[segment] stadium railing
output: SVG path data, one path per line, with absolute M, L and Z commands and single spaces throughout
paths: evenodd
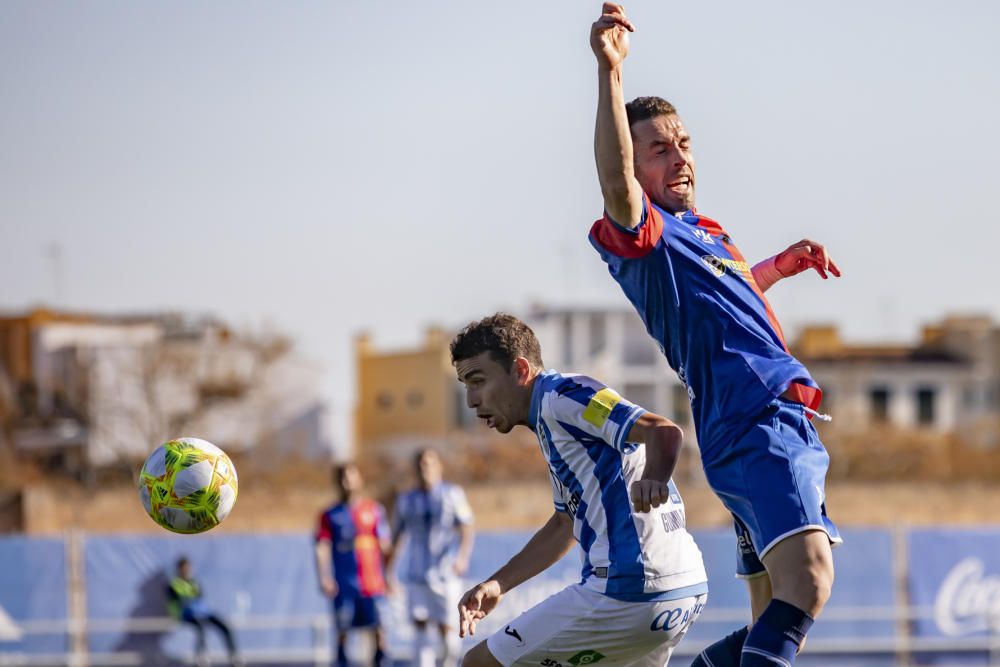
M 910 665 L 914 656 L 922 654 L 963 654 L 976 653 L 985 656 L 990 667 L 1000 667 L 1000 612 L 991 623 L 992 631 L 983 636 L 962 638 L 940 638 L 899 636 L 879 638 L 865 637 L 809 640 L 804 656 L 827 656 L 831 659 L 855 655 L 894 657 L 896 665 Z M 268 664 L 329 665 L 332 658 L 330 647 L 331 630 L 329 616 L 324 614 L 295 616 L 250 616 L 232 621 L 230 626 L 239 631 L 295 629 L 310 629 L 314 644 L 308 648 L 245 651 L 242 655 L 247 664 Z M 24 636 L 62 635 L 68 638 L 89 633 L 116 632 L 160 634 L 176 630 L 179 626 L 174 619 L 163 617 L 90 620 L 80 623 L 66 619 L 22 621 L 17 628 Z M 49 666 L 90 667 L 149 664 L 149 656 L 139 651 L 122 651 L 111 653 L 89 652 L 82 648 L 70 652 L 45 654 L 6 652 L 0 642 L 0 667 L 45 667 Z M 889 621 L 907 623 L 929 620 L 934 617 L 934 608 L 860 607 L 837 607 L 826 610 L 823 615 L 824 621 Z M 707 609 L 701 617 L 702 621 L 737 623 L 747 620 L 746 609 Z M 683 641 L 674 651 L 675 656 L 694 656 L 701 648 L 698 642 Z M 389 647 L 393 658 L 398 661 L 409 661 L 409 645 Z M 212 654 L 210 658 L 214 664 L 225 664 L 225 656 Z M 189 664 L 196 664 L 195 655 L 178 658 Z

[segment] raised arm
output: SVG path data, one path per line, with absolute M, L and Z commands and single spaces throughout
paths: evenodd
M 606 212 L 618 224 L 631 228 L 638 226 L 642 217 L 642 190 L 634 174 L 632 141 L 627 118 L 622 83 L 622 66 L 629 47 L 628 33 L 634 31 L 634 27 L 625 15 L 623 7 L 606 1 L 602 9 L 602 16 L 592 25 L 590 42 L 598 64 L 598 106 L 594 140 L 596 164 Z
M 633 482 L 630 494 L 635 511 L 645 512 L 667 502 L 669 498 L 669 482 L 677 463 L 683 440 L 683 432 L 678 426 L 664 416 L 646 412 L 634 423 L 626 437 L 628 442 L 644 443 L 646 458 L 645 468 L 641 479 Z
M 464 594 L 459 605 L 460 637 L 475 633 L 476 624 L 496 607 L 506 592 L 550 567 L 567 553 L 574 543 L 572 518 L 566 513 L 556 511 L 545 525 L 539 529 L 524 547 L 493 575 Z

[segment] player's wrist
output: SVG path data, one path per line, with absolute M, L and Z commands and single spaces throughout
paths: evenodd
M 611 64 L 599 58 L 597 62 L 598 68 L 598 73 L 603 76 L 611 76 L 620 79 L 622 68 L 622 63 Z
M 501 595 L 503 595 L 516 585 L 512 582 L 506 579 L 502 574 L 498 572 L 493 576 L 483 582 L 481 586 L 493 588 Z
M 751 268 L 751 272 L 761 291 L 765 291 L 779 281 L 790 276 L 784 274 L 777 266 L 778 254 L 760 262 Z

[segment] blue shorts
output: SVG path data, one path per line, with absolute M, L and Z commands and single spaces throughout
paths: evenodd
M 825 505 L 825 478 L 829 464 L 829 457 L 802 405 L 782 398 L 776 398 L 755 418 L 755 423 L 713 459 L 703 461 L 708 483 L 733 516 L 737 535 L 737 576 L 749 578 L 766 572 L 760 558 L 787 536 L 813 529 L 825 530 L 832 544 L 839 544 L 842 540 L 834 523 L 827 517 Z
M 352 629 L 378 627 L 380 623 L 379 607 L 381 596 L 375 597 L 364 597 L 357 595 L 338 595 L 333 600 L 333 611 L 336 630 L 342 632 Z

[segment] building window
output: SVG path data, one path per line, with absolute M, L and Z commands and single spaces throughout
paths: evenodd
M 936 389 L 929 387 L 922 387 L 917 389 L 916 393 L 917 409 L 917 424 L 924 426 L 929 426 L 935 424 L 935 407 Z
M 884 423 L 888 421 L 889 417 L 889 405 L 891 394 L 890 389 L 883 387 L 876 387 L 871 389 L 869 394 L 871 421 L 879 423 Z
M 386 411 L 392 408 L 393 402 L 392 396 L 389 392 L 382 391 L 377 394 L 375 399 L 376 405 L 380 410 Z

